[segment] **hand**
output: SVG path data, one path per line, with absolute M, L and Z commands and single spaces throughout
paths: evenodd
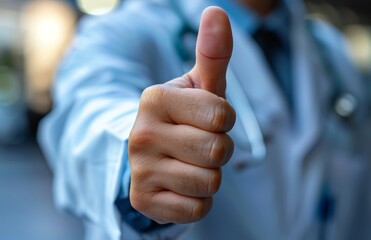
M 219 189 L 222 176 L 220 168 L 228 162 L 233 152 L 234 147 L 233 140 L 225 133 L 232 129 L 235 122 L 235 111 L 225 99 L 226 79 L 226 71 L 232 51 L 232 34 L 228 17 L 222 9 L 215 7 L 209 7 L 204 12 L 202 16 L 196 50 L 196 65 L 190 72 L 165 84 L 149 87 L 143 92 L 136 121 L 129 137 L 129 159 L 131 166 L 131 177 L 130 200 L 133 207 L 143 214 L 159 223 L 188 223 L 197 221 L 204 217 L 211 209 L 213 196 Z

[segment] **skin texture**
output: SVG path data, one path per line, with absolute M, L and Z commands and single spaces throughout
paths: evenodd
M 225 99 L 226 79 L 226 71 L 232 52 L 232 33 L 228 17 L 222 9 L 215 7 L 209 7 L 204 12 L 202 16 L 196 50 L 196 63 L 193 69 L 183 76 L 161 85 L 156 85 L 148 88 L 143 92 L 136 121 L 129 137 L 129 159 L 131 166 L 131 177 L 130 200 L 133 207 L 146 216 L 161 224 L 168 223 L 189 223 L 197 221 L 204 217 L 211 209 L 213 196 L 219 189 L 222 177 L 221 167 L 228 162 L 233 152 L 234 146 L 232 139 L 226 134 L 233 127 L 236 117 L 234 109 Z

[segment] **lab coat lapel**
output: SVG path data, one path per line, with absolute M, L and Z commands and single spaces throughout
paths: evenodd
M 266 62 L 263 54 L 259 47 L 254 40 L 245 33 L 232 21 L 233 32 L 234 36 L 234 51 L 230 63 L 230 70 L 233 71 L 245 93 L 246 96 L 236 96 L 231 92 L 229 96 L 236 99 L 237 102 L 239 97 L 246 97 L 251 105 L 252 108 L 261 127 L 265 138 L 271 138 L 278 126 L 282 126 L 288 123 L 289 115 L 288 107 L 280 89 L 271 72 Z
M 313 218 L 313 209 L 306 206 L 312 206 L 313 198 L 317 196 L 317 190 L 315 186 L 303 188 L 308 182 L 315 183 L 313 176 L 309 182 L 307 179 L 311 177 L 304 167 L 310 164 L 307 160 L 307 156 L 312 152 L 320 141 L 321 134 L 324 129 L 324 113 L 331 90 L 331 86 L 328 77 L 321 60 L 316 52 L 318 50 L 313 42 L 305 25 L 305 20 L 301 17 L 297 17 L 293 24 L 292 40 L 293 56 L 293 72 L 295 124 L 293 128 L 293 133 L 290 139 L 292 146 L 287 157 L 287 165 L 286 173 L 288 177 L 286 181 L 288 187 L 286 207 L 289 211 L 289 224 L 296 224 L 297 228 L 292 232 L 293 236 L 290 236 L 294 239 L 299 238 L 301 232 L 302 234 L 308 226 L 305 224 Z
M 296 154 L 294 154 L 294 158 L 299 159 L 304 159 L 305 155 L 313 148 L 313 146 L 320 136 L 321 130 L 322 110 L 325 98 L 329 95 L 329 81 L 324 69 L 319 64 L 321 60 L 316 56 L 315 52 L 317 51 L 307 30 L 304 20 L 299 21 L 294 21 L 293 26 L 292 40 L 293 54 L 294 93 L 295 109 L 295 129 L 293 138 L 296 143 Z

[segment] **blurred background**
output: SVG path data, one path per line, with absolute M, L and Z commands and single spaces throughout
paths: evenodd
M 0 0 L 0 239 L 28 240 L 83 239 L 83 227 L 80 221 L 71 216 L 58 212 L 53 205 L 52 194 L 51 173 L 36 143 L 35 136 L 40 119 L 48 113 L 52 105 L 50 94 L 50 90 L 56 67 L 70 42 L 75 29 L 76 22 L 85 14 L 98 15 L 104 14 L 116 8 L 121 0 Z M 367 79 L 371 79 L 371 13 L 371 1 L 359 0 L 308 0 L 307 4 L 310 16 L 323 19 L 330 22 L 344 32 L 349 41 L 352 58 Z

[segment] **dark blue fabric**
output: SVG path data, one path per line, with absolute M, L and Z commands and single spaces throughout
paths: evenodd
M 289 42 L 280 37 L 276 32 L 263 27 L 261 27 L 253 34 L 253 38 L 260 47 L 263 54 L 268 65 L 271 70 L 273 75 L 276 79 L 279 86 L 281 88 L 291 110 L 292 110 L 293 106 L 293 87 L 292 80 L 291 51 Z
M 174 225 L 172 224 L 166 224 L 162 225 L 158 224 L 150 219 L 146 217 L 137 211 L 132 207 L 129 198 L 124 198 L 126 199 L 117 199 L 115 203 L 122 217 L 122 221 L 129 225 L 131 227 L 136 231 L 144 233 L 157 230 L 168 227 Z

